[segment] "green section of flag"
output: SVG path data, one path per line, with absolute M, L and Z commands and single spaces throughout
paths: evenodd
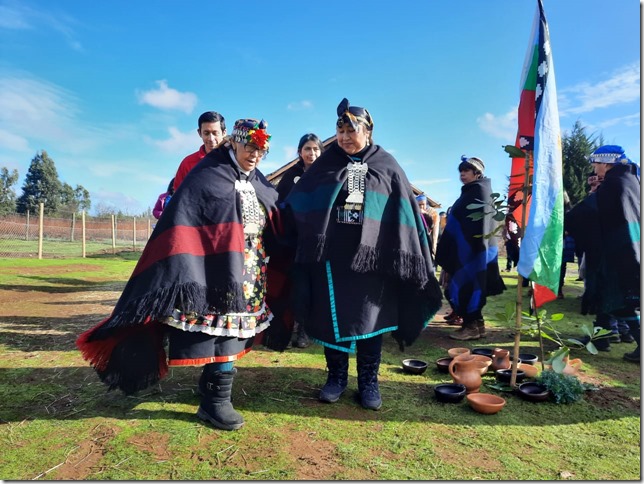
M 533 49 L 532 58 L 524 83 L 523 90 L 534 91 L 536 90 L 537 80 L 538 58 L 538 45 L 535 45 Z
M 537 256 L 534 262 L 532 273 L 530 275 L 530 280 L 548 288 L 557 294 L 559 286 L 561 265 L 563 249 L 563 191 L 560 190 L 558 194 L 554 209 L 549 220 L 539 247 Z

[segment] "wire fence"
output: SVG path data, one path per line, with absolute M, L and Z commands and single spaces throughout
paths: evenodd
M 126 216 L 88 217 L 83 211 L 79 214 L 71 213 L 53 217 L 44 216 L 42 203 L 39 212 L 34 214 L 28 212 L 24 214 L 14 213 L 0 216 L 0 257 L 9 258 L 51 258 L 82 257 L 98 254 L 112 254 L 123 251 L 142 251 L 151 233 L 152 227 L 152 220 L 148 218 Z

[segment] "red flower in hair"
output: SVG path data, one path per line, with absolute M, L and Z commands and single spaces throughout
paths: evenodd
M 247 138 L 248 142 L 251 142 L 261 149 L 266 149 L 267 142 L 271 139 L 271 135 L 267 134 L 265 129 L 256 129 L 254 130 L 249 130 Z

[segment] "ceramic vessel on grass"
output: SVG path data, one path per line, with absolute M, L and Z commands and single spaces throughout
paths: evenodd
M 493 350 L 490 348 L 475 348 L 471 350 L 471 354 L 480 355 L 486 356 L 491 358 L 492 356 Z
M 452 348 L 448 349 L 448 355 L 453 358 L 457 356 L 465 354 L 469 355 L 470 354 L 470 350 L 469 348 L 459 347 L 455 347 L 457 348 Z
M 548 400 L 550 396 L 550 392 L 544 385 L 534 382 L 527 382 L 520 384 L 516 391 L 520 397 L 526 400 L 534 402 L 542 402 Z
M 523 370 L 527 378 L 532 378 L 536 377 L 539 373 L 540 372 L 540 368 L 536 366 L 528 364 L 523 363 L 519 363 L 517 366 L 518 369 Z
M 500 348 L 495 348 L 493 351 L 491 368 L 494 370 L 510 368 L 511 364 L 510 359 L 510 354 L 509 350 L 504 349 Z
M 453 359 L 454 358 L 448 357 L 444 357 L 436 360 L 436 365 L 438 370 L 443 373 L 448 373 L 449 371 L 449 365 Z
M 427 362 L 421 360 L 415 359 L 406 359 L 402 361 L 402 366 L 404 371 L 411 374 L 420 374 L 424 373 L 428 366 Z
M 501 397 L 494 395 L 483 393 L 471 393 L 466 396 L 471 407 L 476 411 L 483 414 L 494 414 L 499 412 L 504 407 L 506 400 Z
M 470 356 L 474 358 L 476 361 L 480 361 L 486 364 L 480 368 L 480 372 L 483 376 L 488 370 L 492 363 L 492 361 L 491 357 L 486 356 L 477 354 L 472 354 L 470 355 L 464 354 L 456 357 L 456 359 L 461 358 L 466 356 Z
M 486 368 L 486 363 L 477 360 L 475 355 L 464 355 L 453 359 L 449 366 L 449 372 L 453 379 L 454 383 L 459 383 L 465 385 L 468 394 L 471 393 L 478 392 L 482 383 L 481 374 L 481 370 Z
M 523 363 L 531 365 L 535 365 L 538 361 L 538 356 L 534 354 L 528 353 L 519 353 L 518 357 L 520 362 Z
M 466 394 L 466 388 L 463 384 L 449 383 L 444 384 L 440 384 L 434 387 L 435 396 L 437 400 L 442 403 L 457 403 L 463 400 Z
M 511 380 L 512 370 L 510 367 L 509 369 L 505 369 L 495 370 L 495 375 L 498 382 L 505 383 L 510 383 Z M 526 375 L 525 371 L 517 369 L 516 379 L 516 383 L 520 383 L 524 380 Z

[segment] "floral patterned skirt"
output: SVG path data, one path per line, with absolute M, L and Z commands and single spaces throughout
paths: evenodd
M 260 232 L 258 236 L 248 239 L 244 254 L 245 263 L 242 276 L 246 306 L 246 312 L 223 314 L 200 314 L 193 312 L 185 312 L 177 308 L 161 322 L 171 327 L 168 332 L 169 338 L 169 366 L 192 366 L 218 362 L 234 361 L 250 351 L 256 336 L 268 327 L 273 316 L 264 301 L 266 290 L 266 271 L 268 260 Z

